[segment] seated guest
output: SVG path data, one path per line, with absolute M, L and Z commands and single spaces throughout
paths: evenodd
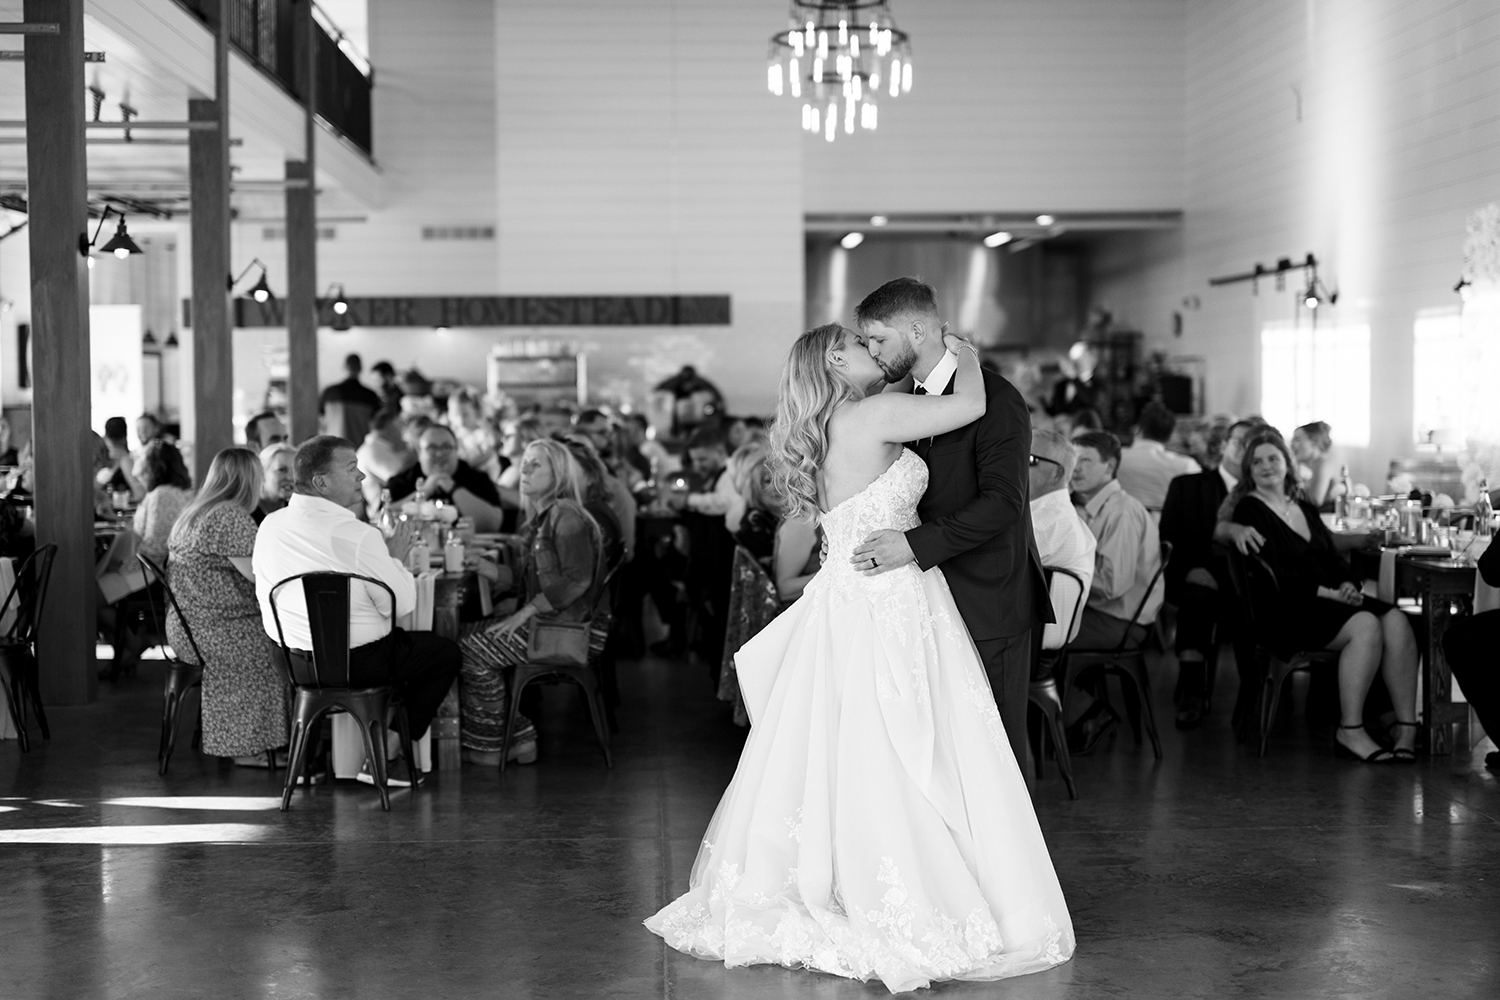
M 360 479 L 353 443 L 324 434 L 301 444 L 295 456 L 295 490 L 286 507 L 267 516 L 257 535 L 252 559 L 264 632 L 277 642 L 277 625 L 269 604 L 272 587 L 289 577 L 308 572 L 338 572 L 370 576 L 385 582 L 396 596 L 394 609 L 385 589 L 355 582 L 350 591 L 350 682 L 353 687 L 393 686 L 405 707 L 413 740 L 423 737 L 458 673 L 462 655 L 453 641 L 429 632 L 409 632 L 393 624 L 395 618 L 416 609 L 416 582 L 404 562 L 413 541 L 412 521 L 401 522 L 388 540 L 375 526 L 359 521 L 351 511 L 361 500 Z M 276 603 L 286 643 L 295 656 L 313 647 L 302 587 L 294 582 L 278 590 Z M 385 752 L 392 758 L 400 743 L 392 732 Z M 360 780 L 372 781 L 367 760 Z
M 141 483 L 136 473 L 137 456 L 130 451 L 127 441 L 127 425 L 123 417 L 111 417 L 106 420 L 104 440 L 107 449 L 109 462 L 103 468 L 96 468 L 95 481 L 107 494 L 128 491 L 133 502 L 139 502 L 145 495 L 148 488 Z
M 1172 436 L 1176 423 L 1176 416 L 1159 402 L 1151 401 L 1142 409 L 1138 422 L 1139 433 L 1135 441 L 1121 452 L 1117 478 L 1123 491 L 1140 501 L 1153 515 L 1160 515 L 1169 483 L 1177 476 L 1202 472 L 1195 459 L 1166 450 L 1166 443 Z
M 1445 656 L 1469 703 L 1491 740 L 1500 739 L 1500 661 L 1500 610 L 1483 612 L 1454 620 L 1444 634 L 1442 642 Z M 1479 573 L 1490 587 L 1500 587 L 1500 543 L 1492 542 L 1478 560 Z M 1488 769 L 1500 771 L 1500 750 L 1486 754 L 1485 763 Z
M 258 455 L 263 472 L 260 498 L 251 514 L 257 526 L 268 514 L 285 507 L 294 490 L 295 482 L 294 466 L 296 449 L 283 442 L 266 446 Z
M 1166 597 L 1178 610 L 1175 650 L 1180 670 L 1176 698 L 1178 711 L 1176 723 L 1179 729 L 1194 729 L 1207 713 L 1209 682 L 1207 666 L 1213 646 L 1215 625 L 1230 626 L 1237 621 L 1227 562 L 1213 547 L 1218 510 L 1238 484 L 1246 441 L 1258 425 L 1247 419 L 1230 424 L 1222 441 L 1211 434 L 1204 444 L 1221 458 L 1218 467 L 1210 471 L 1180 476 L 1170 481 L 1160 520 L 1160 537 L 1174 546 L 1165 574 Z M 1242 691 L 1247 682 L 1249 663 L 1242 663 Z
M 288 440 L 288 431 L 286 425 L 274 412 L 267 410 L 254 415 L 246 421 L 246 436 L 247 448 L 258 454 L 273 444 L 283 443 Z
M 1333 502 L 1338 470 L 1329 458 L 1332 443 L 1329 424 L 1322 421 L 1315 421 L 1295 428 L 1289 443 L 1291 452 L 1295 461 L 1298 481 L 1306 495 L 1320 510 Z
M 163 424 L 154 414 L 144 413 L 137 418 L 136 425 L 137 438 L 143 447 L 151 442 L 165 437 Z
M 0 414 L 0 466 L 11 467 L 19 464 L 19 457 L 13 441 L 13 429 L 8 417 Z
M 404 436 L 404 421 L 398 409 L 387 408 L 379 411 L 372 417 L 369 431 L 357 450 L 357 459 L 360 470 L 365 477 L 362 487 L 366 508 L 372 518 L 380 513 L 380 495 L 391 479 L 413 467 L 417 460 L 414 446 L 408 446 Z M 422 430 L 431 425 L 431 421 L 425 421 Z
M 1161 606 L 1164 588 L 1159 580 L 1147 595 L 1147 587 L 1161 564 L 1158 529 L 1142 503 L 1123 491 L 1115 476 L 1121 450 L 1117 438 L 1106 432 L 1090 432 L 1075 439 L 1076 463 L 1071 480 L 1075 503 L 1083 520 L 1096 539 L 1094 575 L 1076 642 L 1079 649 L 1114 649 L 1130 629 L 1132 642 L 1143 641 Z M 1144 597 L 1145 603 L 1140 617 L 1132 628 L 1131 620 Z
M 448 425 L 453 431 L 458 444 L 458 458 L 485 474 L 493 481 L 498 479 L 501 470 L 498 451 L 499 439 L 494 429 L 484 415 L 481 397 L 474 389 L 463 388 L 448 397 Z
M 1326 649 L 1339 651 L 1338 680 L 1341 721 L 1335 741 L 1343 751 L 1369 763 L 1415 759 L 1417 647 L 1407 616 L 1394 607 L 1363 595 L 1358 577 L 1337 552 L 1331 535 L 1312 504 L 1302 497 L 1293 457 L 1278 433 L 1254 433 L 1246 445 L 1238 484 L 1230 496 L 1235 523 L 1254 528 L 1264 540 L 1258 552 L 1276 576 L 1280 604 L 1267 608 L 1271 633 L 1261 640 L 1279 652 Z M 1377 672 L 1383 678 L 1397 716 L 1393 749 L 1382 748 L 1363 727 L 1365 699 Z
M 233 758 L 239 765 L 268 767 L 265 751 L 285 746 L 288 737 L 284 683 L 276 664 L 275 646 L 262 626 L 252 564 L 257 532 L 252 516 L 261 498 L 262 462 L 249 449 L 227 448 L 215 456 L 196 499 L 183 512 L 170 534 L 170 585 L 202 657 L 202 747 L 207 754 Z M 167 637 L 179 659 L 190 660 L 193 648 L 176 614 L 168 614 Z
M 495 485 L 489 478 L 457 457 L 457 439 L 449 427 L 433 424 L 422 433 L 417 450 L 418 464 L 392 478 L 387 485 L 394 502 L 410 497 L 419 500 L 440 500 L 453 503 L 462 514 L 472 518 L 477 532 L 500 531 L 503 514 Z
M 170 534 L 177 519 L 194 498 L 190 476 L 179 451 L 174 445 L 159 439 L 146 444 L 136 464 L 135 477 L 147 491 L 134 515 L 133 526 L 139 540 L 139 551 L 161 566 L 166 561 Z
M 778 529 L 781 521 L 770 475 L 769 452 L 762 449 L 756 451 L 740 474 L 739 490 L 746 506 L 738 529 L 734 534 L 736 543 L 744 548 L 763 565 L 770 569 L 772 565 Z
M 730 525 L 736 530 L 745 504 L 735 486 L 728 463 L 727 440 L 723 428 L 706 422 L 695 430 L 688 441 L 689 491 L 681 520 L 688 537 L 686 581 L 687 594 L 699 609 L 692 646 L 709 666 L 711 677 L 717 682 L 726 625 L 732 573 L 734 543 Z
M 1077 606 L 1089 592 L 1095 569 L 1096 540 L 1072 504 L 1068 491 L 1077 457 L 1073 446 L 1061 432 L 1051 428 L 1040 428 L 1032 431 L 1029 475 L 1031 519 L 1041 561 L 1044 567 L 1059 567 L 1076 573 L 1082 582 L 1082 594 L 1075 582 L 1063 574 L 1054 574 L 1050 588 L 1054 622 L 1044 625 L 1042 649 L 1060 649 L 1073 635 L 1072 624 L 1080 619 Z
M 580 466 L 585 478 L 585 507 L 600 526 L 604 538 L 607 566 L 614 567 L 634 559 L 637 505 L 633 496 L 625 486 L 608 471 L 589 439 L 577 434 L 569 434 L 561 439 Z
M 522 506 L 522 497 L 519 489 L 520 473 L 520 459 L 526 448 L 533 442 L 545 437 L 540 420 L 533 416 L 527 416 L 508 421 L 504 426 L 500 454 L 507 463 L 496 483 L 502 505 L 510 512 L 519 512 Z M 506 520 L 513 526 L 516 519 L 511 517 Z
M 460 692 L 462 711 L 461 740 L 470 761 L 498 765 L 508 704 L 504 670 L 526 660 L 530 632 L 537 620 L 580 622 L 592 617 L 600 585 L 602 538 L 598 525 L 584 507 L 584 474 L 566 447 L 558 441 L 543 438 L 530 444 L 522 454 L 520 487 L 525 505 L 526 558 L 520 572 L 521 604 L 516 612 L 499 621 L 486 620 L 467 627 L 462 641 L 463 662 Z M 536 731 L 530 721 L 519 715 L 508 759 L 528 764 L 536 760 Z M 595 619 L 588 639 L 591 656 L 603 651 L 610 622 Z M 493 579 L 503 578 L 505 569 L 482 565 L 481 572 Z

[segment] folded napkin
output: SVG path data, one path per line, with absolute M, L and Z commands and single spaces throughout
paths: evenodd
M 1377 584 L 1377 597 L 1380 601 L 1394 605 L 1396 601 L 1396 570 L 1397 548 L 1386 548 L 1381 551 L 1379 574 Z

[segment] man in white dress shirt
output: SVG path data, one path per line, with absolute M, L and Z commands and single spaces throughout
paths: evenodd
M 416 603 L 415 579 L 403 562 L 412 544 L 412 530 L 405 522 L 388 541 L 374 526 L 358 520 L 351 511 L 360 503 L 363 474 L 358 468 L 354 444 L 342 438 L 325 435 L 311 438 L 298 448 L 294 464 L 296 485 L 287 506 L 267 516 L 258 533 L 252 559 L 264 628 L 274 642 L 279 637 L 270 606 L 270 591 L 278 582 L 301 573 L 324 571 L 360 574 L 386 582 L 396 597 L 394 610 L 384 589 L 353 580 L 350 593 L 350 684 L 355 687 L 392 685 L 405 706 L 413 739 L 422 737 L 460 670 L 462 655 L 457 643 L 429 632 L 409 632 L 392 624 L 395 617 L 413 610 Z M 304 596 L 298 582 L 279 589 L 276 604 L 287 645 L 295 654 L 313 648 Z
M 1033 429 L 1030 459 L 1030 506 L 1034 533 L 1043 566 L 1070 569 L 1082 580 L 1082 594 L 1075 582 L 1064 574 L 1055 574 L 1051 582 L 1050 593 L 1055 621 L 1044 626 L 1042 649 L 1059 649 L 1065 641 L 1076 635 L 1080 618 L 1076 607 L 1088 594 L 1094 574 L 1096 541 L 1073 505 L 1068 490 L 1076 459 L 1074 448 L 1065 435 L 1052 428 Z
M 1169 451 L 1165 445 L 1175 429 L 1176 416 L 1159 402 L 1152 401 L 1142 409 L 1138 422 L 1139 433 L 1135 441 L 1121 452 L 1117 477 L 1121 488 L 1143 504 L 1155 519 L 1159 519 L 1171 480 L 1179 476 L 1202 471 L 1198 463 L 1190 457 Z

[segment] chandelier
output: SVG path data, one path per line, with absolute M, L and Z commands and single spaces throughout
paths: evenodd
M 912 70 L 909 36 L 897 27 L 888 0 L 791 0 L 788 29 L 771 36 L 766 81 L 771 94 L 802 100 L 802 128 L 833 142 L 840 128 L 849 135 L 859 128 L 873 130 L 878 126 L 878 99 L 883 93 L 893 98 L 912 90 Z

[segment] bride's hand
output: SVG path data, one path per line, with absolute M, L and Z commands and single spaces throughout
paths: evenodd
M 962 350 L 966 348 L 977 351 L 969 341 L 962 337 L 953 333 L 949 333 L 944 330 L 943 341 L 945 347 L 949 352 L 957 354 Z

